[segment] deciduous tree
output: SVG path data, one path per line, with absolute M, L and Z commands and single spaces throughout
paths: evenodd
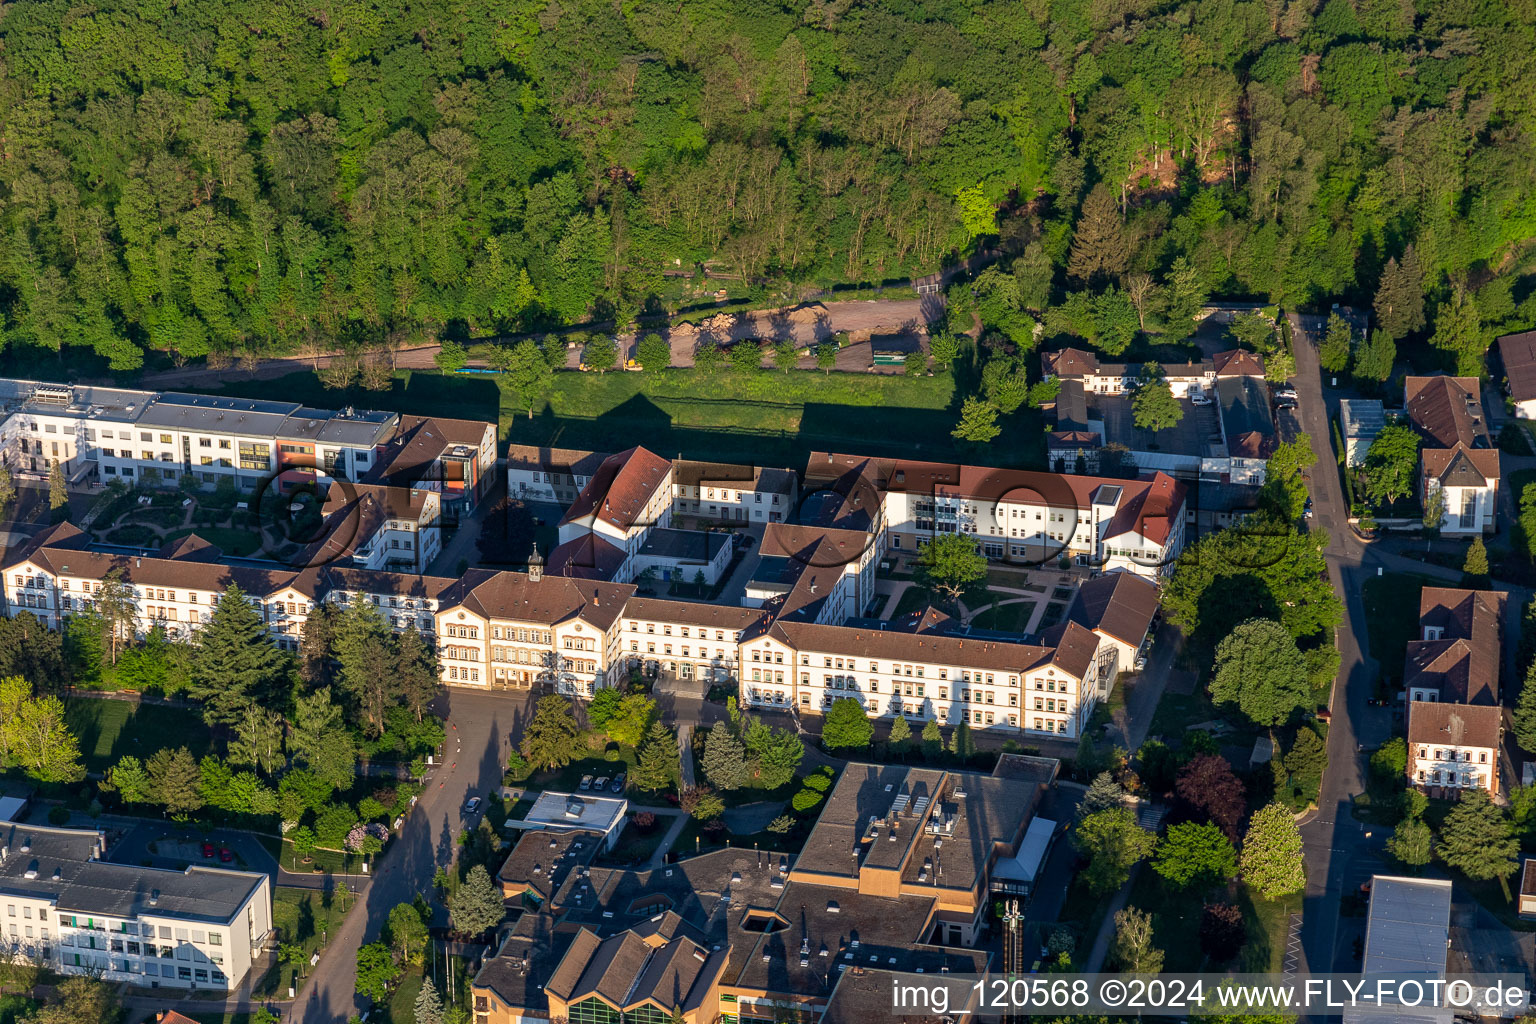
M 1305 706 L 1311 695 L 1305 661 L 1294 640 L 1280 623 L 1265 619 L 1252 619 L 1238 625 L 1218 646 L 1214 671 L 1210 685 L 1211 698 L 1219 704 L 1236 704 L 1247 718 L 1260 726 L 1282 725 L 1295 712 Z
M 923 544 L 918 554 L 917 574 L 925 587 L 951 598 L 957 598 L 986 577 L 987 562 L 975 540 L 965 534 L 939 534 Z
M 843 697 L 834 701 L 823 720 L 822 741 L 828 751 L 833 752 L 844 750 L 863 750 L 869 747 L 873 734 L 873 727 L 861 702 L 852 698 Z
M 1305 886 L 1301 835 L 1293 815 L 1282 805 L 1273 802 L 1254 814 L 1244 838 L 1240 862 L 1244 879 L 1248 886 L 1265 899 L 1274 899 L 1300 892 Z

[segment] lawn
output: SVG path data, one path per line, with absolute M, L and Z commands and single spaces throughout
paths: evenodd
M 104 771 L 129 754 L 144 759 L 164 747 L 185 745 L 197 759 L 209 750 L 211 736 L 198 710 L 113 699 L 75 699 L 66 704 L 65 721 L 78 740 L 86 768 L 91 771 Z
M 1026 632 L 1029 621 L 1037 606 L 1037 602 L 997 594 L 997 601 L 1013 600 L 1017 603 L 1005 604 L 995 604 L 975 616 L 971 621 L 971 625 L 981 629 L 1018 633 Z
M 415 1024 L 415 1003 L 423 984 L 423 974 L 421 968 L 412 966 L 402 977 L 391 994 L 382 1020 L 391 1024 Z
M 1395 685 L 1402 681 L 1406 643 L 1417 638 L 1419 614 L 1420 593 L 1426 579 L 1415 575 L 1395 573 L 1367 579 L 1362 589 L 1367 623 L 1369 655 L 1378 661 L 1384 679 Z
M 634 442 L 662 453 L 682 452 L 693 458 L 802 466 L 807 449 L 829 449 L 942 460 L 964 456 L 949 432 L 956 422 L 959 396 L 951 374 L 915 377 L 806 371 L 704 374 L 684 368 L 656 373 L 557 373 L 551 388 L 530 419 L 515 395 L 501 393 L 495 377 L 463 378 L 425 370 L 399 373 L 390 392 L 326 391 L 311 373 L 292 374 L 274 381 L 237 382 L 225 386 L 221 393 L 257 397 L 281 396 L 329 409 L 350 402 L 366 407 L 499 421 L 504 441 L 607 451 Z M 1044 467 L 1043 436 L 1038 413 L 1024 408 L 1000 421 L 1005 433 L 983 460 L 1011 466 Z
M 1164 970 L 1168 972 L 1195 972 L 1230 967 L 1237 972 L 1276 973 L 1281 970 L 1290 913 L 1300 909 L 1301 896 L 1275 901 L 1258 900 L 1241 884 L 1204 895 L 1173 888 L 1148 866 L 1142 866 L 1133 885 L 1129 905 L 1152 914 L 1154 927 L 1153 944 L 1165 953 Z M 1199 931 L 1204 904 L 1211 899 L 1233 902 L 1242 910 L 1246 928 L 1244 944 L 1234 960 L 1225 965 L 1210 963 L 1201 949 Z
M 223 527 L 196 526 L 177 530 L 167 534 L 164 544 L 194 533 L 223 550 L 228 555 L 245 557 L 257 554 L 263 546 L 263 536 L 255 529 L 239 529 Z
M 272 924 L 278 929 L 283 943 L 299 943 L 306 954 L 305 975 L 309 970 L 306 959 L 324 948 L 330 932 L 339 928 L 344 916 L 326 892 L 278 885 L 273 891 Z M 286 991 L 294 976 L 292 967 L 283 966 L 270 971 L 262 986 L 270 992 Z

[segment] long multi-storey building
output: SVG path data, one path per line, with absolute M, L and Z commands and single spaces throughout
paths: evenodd
M 468 511 L 495 479 L 496 427 L 490 422 L 409 416 L 387 411 L 314 409 L 293 402 L 80 386 L 0 378 L 0 464 L 25 477 L 46 477 L 56 461 L 74 482 L 178 485 L 185 477 L 206 488 L 226 482 L 248 493 L 276 481 L 279 490 L 289 490 L 320 479 L 362 481 L 439 491 L 446 510 Z
M 182 637 L 202 624 L 233 583 L 255 605 L 275 643 L 297 651 L 308 616 L 318 603 L 370 602 L 396 630 L 414 627 L 435 641 L 443 684 L 487 689 L 544 687 L 582 698 L 635 672 L 738 686 L 743 705 L 820 716 L 840 698 L 855 699 L 870 716 L 1071 739 L 1080 736 L 1094 707 L 1140 650 L 1156 609 L 1154 578 L 1183 542 L 1183 488 L 1167 477 L 1115 482 L 1076 477 L 1054 484 L 1047 474 L 999 473 L 823 455 L 811 460 L 824 477 L 802 504 L 799 524 L 763 520 L 759 564 L 738 606 L 640 597 L 617 562 L 637 560 L 646 536 L 671 530 L 672 465 L 640 449 L 602 460 L 564 519 L 565 547 L 586 542 L 613 547 L 617 560 L 606 575 L 562 561 L 562 572 L 547 572 L 536 551 L 526 572 L 471 570 L 458 579 L 389 570 L 396 563 L 423 565 L 422 530 L 438 505 L 418 490 L 352 484 L 330 505 L 332 530 L 297 567 L 230 564 L 218 549 L 193 535 L 152 555 L 128 556 L 91 549 L 84 534 L 67 523 L 45 530 L 8 556 L 2 589 L 9 614 L 30 613 L 51 629 L 94 605 L 101 588 L 115 578 L 128 588 L 136 607 L 135 633 L 157 626 Z M 860 617 L 873 602 L 877 560 L 943 532 L 940 517 L 917 519 L 922 494 L 958 505 L 952 528 L 988 544 L 973 509 L 984 499 L 998 519 L 1051 527 L 1058 518 L 1086 521 L 1059 528 L 1067 543 L 1110 552 L 1102 564 L 1116 569 L 1091 582 L 1063 620 L 1037 637 L 972 631 L 936 613 L 891 622 Z M 1144 545 L 1133 558 L 1109 541 L 1131 535 Z M 1025 485 L 1048 500 L 1031 503 L 1011 496 Z M 764 495 L 792 493 L 770 481 Z
M 272 937 L 270 878 L 265 874 L 192 865 L 182 872 L 107 861 L 103 832 L 7 823 L 0 833 L 0 904 L 4 904 L 3 947 L 9 957 L 27 957 L 65 975 L 87 975 L 148 988 L 237 989 Z

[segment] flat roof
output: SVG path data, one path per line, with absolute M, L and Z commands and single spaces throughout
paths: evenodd
M 628 808 L 628 800 L 581 793 L 576 794 L 545 791 L 540 796 L 523 820 L 524 826 L 537 825 L 549 828 L 594 830 L 605 834 L 621 824 Z
M 1374 438 L 1386 424 L 1384 404 L 1381 400 L 1361 399 L 1341 399 L 1339 403 L 1340 407 L 1340 424 L 1343 435 L 1347 438 L 1359 437 Z
M 1388 974 L 1440 978 L 1445 976 L 1449 934 L 1452 887 L 1451 881 L 1373 875 L 1362 972 L 1367 976 Z M 1398 1014 L 1385 1007 L 1346 1012 L 1343 1016 L 1346 1024 L 1383 1021 L 1392 1024 L 1444 1024 L 1454 1019 L 1451 1009 L 1406 1008 Z
M 0 861 L 0 892 L 51 901 L 59 911 L 127 918 L 149 915 L 222 923 L 230 921 L 267 880 L 266 874 L 194 865 L 180 871 L 109 862 L 98 859 L 104 848 L 104 835 L 97 831 L 7 823 L 0 827 L 0 843 L 6 854 Z
M 1033 883 L 1049 850 L 1057 825 L 1054 820 L 1037 817 L 1030 822 L 1017 854 L 1009 858 L 999 858 L 993 870 L 993 877 L 1003 879 Z
M 687 530 L 663 527 L 657 527 L 650 530 L 638 554 L 654 557 L 696 562 L 703 564 L 710 563 L 730 541 L 730 535 L 721 531 Z

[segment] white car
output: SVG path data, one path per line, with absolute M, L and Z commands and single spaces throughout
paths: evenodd
M 481 797 L 474 796 L 469 798 L 465 805 L 464 810 L 466 814 L 473 815 L 479 810 L 481 803 Z
M 1196 406 L 1207 406 L 1213 404 L 1212 399 L 1204 391 L 1192 389 L 1189 393 L 1189 398 L 1192 404 Z

